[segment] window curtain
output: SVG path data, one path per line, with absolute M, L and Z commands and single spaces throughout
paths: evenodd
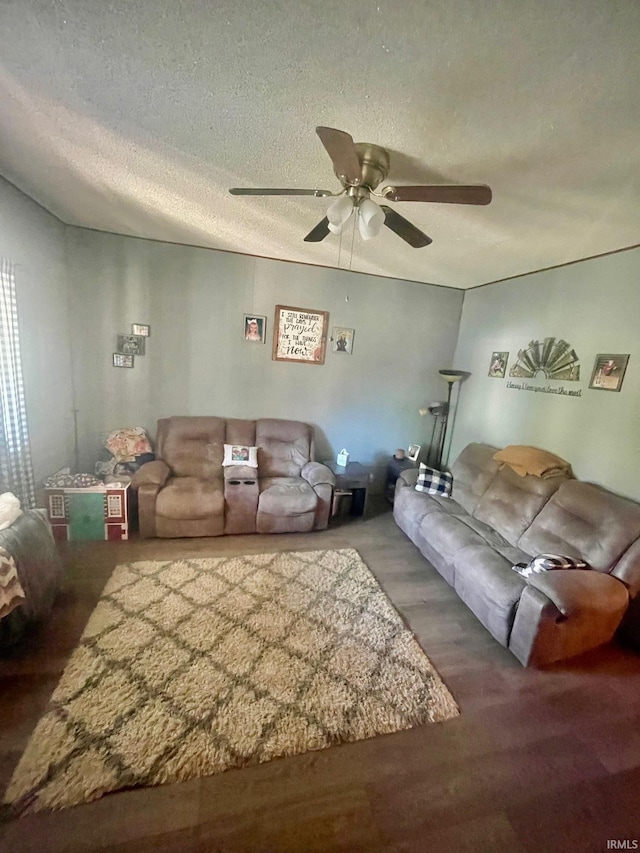
M 23 508 L 35 507 L 35 489 L 28 434 L 25 399 L 20 354 L 18 320 L 14 270 L 14 265 L 6 259 L 0 259 L 0 461 L 0 481 L 20 499 Z

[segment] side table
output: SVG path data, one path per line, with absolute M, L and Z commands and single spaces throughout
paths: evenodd
M 335 492 L 343 491 L 352 493 L 351 516 L 363 516 L 365 508 L 367 491 L 369 483 L 369 472 L 365 466 L 357 462 L 350 462 L 345 466 L 340 466 L 334 461 L 324 461 L 323 463 L 332 470 L 336 478 Z
M 386 497 L 393 504 L 396 483 L 397 479 L 404 470 L 417 467 L 415 462 L 406 458 L 398 459 L 392 455 L 387 467 L 385 489 Z

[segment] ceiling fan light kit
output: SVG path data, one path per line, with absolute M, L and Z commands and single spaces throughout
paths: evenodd
M 229 193 L 236 195 L 288 195 L 324 197 L 338 195 L 337 199 L 329 206 L 326 216 L 303 238 L 307 242 L 321 242 L 329 233 L 340 234 L 349 217 L 356 211 L 360 236 L 365 241 L 377 236 L 383 224 L 416 249 L 431 244 L 431 238 L 394 210 L 386 205 L 378 205 L 370 198 L 371 194 L 393 202 L 419 202 L 488 205 L 492 198 L 491 189 L 485 185 L 462 185 L 388 186 L 376 193 L 378 186 L 385 181 L 390 169 L 390 157 L 385 149 L 370 143 L 355 143 L 349 133 L 320 125 L 316 131 L 332 161 L 335 173 L 343 188 L 339 193 L 316 189 L 292 189 L 230 188 Z

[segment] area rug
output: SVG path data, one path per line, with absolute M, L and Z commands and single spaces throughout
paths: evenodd
M 454 699 L 356 551 L 344 549 L 169 561 L 147 561 L 118 566 L 105 586 L 104 592 L 16 769 L 4 796 L 11 814 L 72 806 L 120 789 L 173 782 L 404 729 L 457 716 L 459 712 Z

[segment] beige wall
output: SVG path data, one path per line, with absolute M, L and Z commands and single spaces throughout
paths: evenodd
M 62 223 L 6 181 L 0 177 L 0 255 L 14 262 L 19 318 L 21 351 L 31 449 L 36 485 L 40 485 L 44 478 L 62 466 L 73 464 L 73 410 L 71 373 L 69 304 L 70 294 L 65 268 L 64 227 Z
M 454 366 L 471 371 L 472 376 L 462 385 L 451 450 L 451 460 L 469 441 L 483 441 L 501 446 L 513 443 L 534 445 L 555 452 L 572 463 L 576 477 L 596 482 L 636 499 L 640 496 L 640 252 L 636 249 L 466 292 Z M 580 398 L 508 389 L 508 370 L 516 361 L 518 349 L 526 349 L 531 339 L 540 340 L 550 335 L 570 342 L 581 360 L 581 381 L 530 380 L 530 384 L 559 386 L 583 392 Z M 631 357 L 620 393 L 590 390 L 588 386 L 597 353 L 629 353 Z M 488 378 L 489 359 L 493 350 L 510 351 L 507 379 Z
M 423 402 L 443 397 L 437 369 L 450 364 L 455 346 L 462 302 L 461 291 L 332 270 L 68 228 L 67 235 L 69 270 L 74 292 L 74 358 L 83 465 L 91 468 L 106 431 L 128 425 L 142 425 L 154 433 L 157 418 L 174 414 L 209 414 L 249 418 L 267 416 L 305 420 L 316 426 L 320 457 L 331 457 L 345 445 L 354 459 L 382 470 L 396 448 L 427 441 L 431 425 L 416 412 Z M 328 352 L 323 367 L 272 361 L 271 354 L 274 308 L 277 303 L 329 311 L 330 324 L 356 328 L 352 356 Z M 112 368 L 111 359 L 117 334 L 128 331 L 132 322 L 151 324 L 146 356 L 137 358 L 134 370 Z M 245 343 L 242 325 L 244 312 L 267 316 L 267 344 Z

